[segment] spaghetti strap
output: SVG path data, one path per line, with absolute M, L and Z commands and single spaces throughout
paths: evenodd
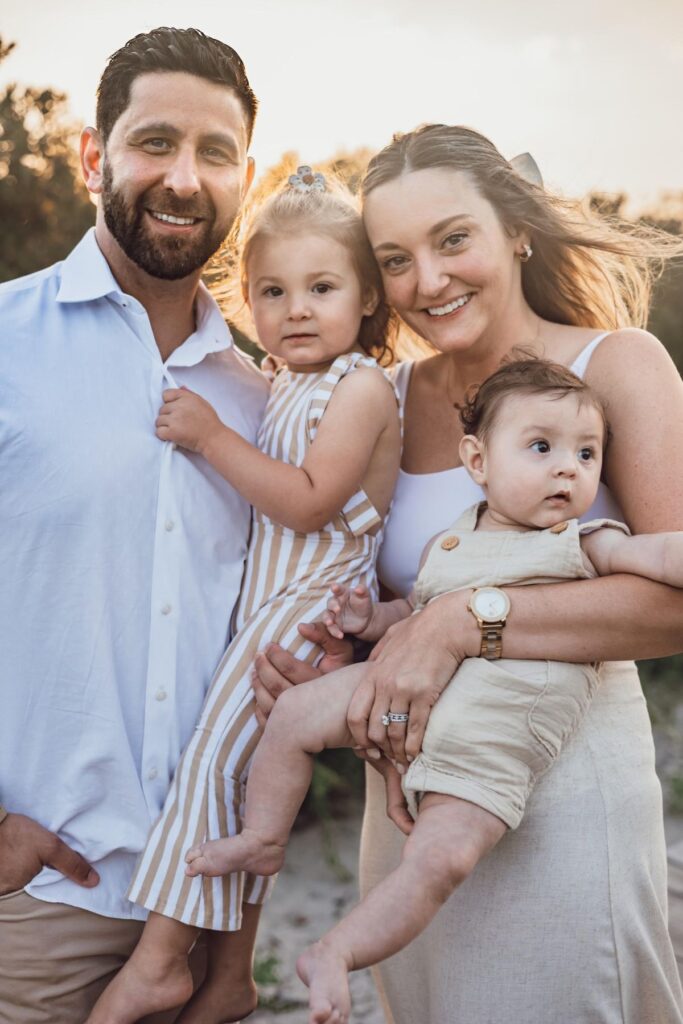
M 604 331 L 599 334 L 590 341 L 579 354 L 570 367 L 571 371 L 577 376 L 582 379 L 584 378 L 589 362 L 597 346 L 612 332 L 608 331 Z

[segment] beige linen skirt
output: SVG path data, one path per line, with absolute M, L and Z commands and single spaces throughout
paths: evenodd
M 379 966 L 376 974 L 389 1024 L 680 1024 L 683 1020 L 681 987 L 667 930 L 666 871 L 661 792 L 654 768 L 654 750 L 647 711 L 634 664 L 623 662 L 602 666 L 600 686 L 582 726 L 532 792 L 520 827 L 506 836 L 441 910 L 427 930 L 406 949 Z M 402 836 L 386 818 L 382 778 L 368 769 L 368 796 L 361 851 L 361 885 L 364 893 L 393 869 L 400 857 Z

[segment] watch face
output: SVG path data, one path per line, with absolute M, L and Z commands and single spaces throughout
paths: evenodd
M 510 603 L 506 593 L 496 588 L 480 588 L 472 597 L 471 604 L 474 611 L 482 620 L 489 622 L 498 622 L 505 618 L 510 608 Z

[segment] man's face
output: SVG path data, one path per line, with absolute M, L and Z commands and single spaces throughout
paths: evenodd
M 183 72 L 154 72 L 139 76 L 132 84 L 130 103 L 113 127 L 106 145 L 101 189 L 104 223 L 127 257 L 151 276 L 168 280 L 180 279 L 200 269 L 221 244 L 231 228 L 251 178 L 252 169 L 247 157 L 247 126 L 243 107 L 232 89 Z

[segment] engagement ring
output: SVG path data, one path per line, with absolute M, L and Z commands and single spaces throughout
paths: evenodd
M 382 724 L 386 726 L 392 723 L 407 723 L 409 719 L 409 713 L 397 713 L 389 712 L 389 713 L 382 715 Z

